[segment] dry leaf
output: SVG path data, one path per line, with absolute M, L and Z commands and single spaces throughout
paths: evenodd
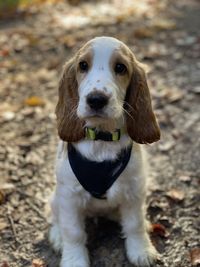
M 161 237 L 167 237 L 169 234 L 166 229 L 164 225 L 160 224 L 152 224 L 151 227 L 151 232 L 156 235 L 159 235 Z
M 2 262 L 0 267 L 9 267 L 9 265 L 7 261 L 4 261 Z
M 159 145 L 159 150 L 162 152 L 166 152 L 173 148 L 175 146 L 175 142 L 173 141 L 167 141 L 169 142 L 161 143 Z
M 182 99 L 184 95 L 182 91 L 174 89 L 174 90 L 168 92 L 166 96 L 170 103 L 173 103 L 178 101 Z
M 5 221 L 1 221 L 0 219 L 0 231 L 6 228 L 8 225 Z
M 34 259 L 32 262 L 32 267 L 47 267 L 47 264 L 41 259 Z
M 26 74 L 22 73 L 18 73 L 20 74 L 15 75 L 14 80 L 15 82 L 21 85 L 22 85 L 29 81 L 30 77 L 29 79 Z
M 153 27 L 157 29 L 158 30 L 172 30 L 176 28 L 176 24 L 175 21 L 171 20 L 163 19 L 156 19 L 153 24 Z
M 193 88 L 192 91 L 192 92 L 196 94 L 200 94 L 200 86 L 197 86 Z
M 45 104 L 44 100 L 39 97 L 35 96 L 32 96 L 32 97 L 25 99 L 24 103 L 29 106 L 33 106 L 31 107 L 38 106 L 44 106 Z
M 181 100 L 184 96 L 184 92 L 178 88 L 177 87 L 169 88 L 166 87 L 162 88 L 162 93 L 160 95 L 161 98 L 165 98 L 169 103 L 173 103 Z
M 16 15 L 17 10 L 18 8 L 19 0 L 15 1 L 17 0 L 12 0 L 8 1 L 0 1 L 0 18 L 2 19 L 6 19 L 11 18 Z
M 0 190 L 11 190 L 15 188 L 14 184 L 9 183 L 5 183 L 0 185 Z
M 0 189 L 0 205 L 4 203 L 5 199 L 5 195 Z
M 40 68 L 42 69 L 39 69 L 36 73 L 37 78 L 40 82 L 45 83 L 53 80 L 55 77 L 56 72 L 53 70 L 51 70 L 51 71 L 45 68 Z
M 168 191 L 166 195 L 170 198 L 175 201 L 183 201 L 185 197 L 185 195 L 183 191 L 175 189 L 171 189 L 173 190 Z
M 190 255 L 192 266 L 199 266 L 200 262 L 200 248 L 194 248 L 190 251 Z
M 153 37 L 154 33 L 154 31 L 152 29 L 148 28 L 139 28 L 134 31 L 134 36 L 137 38 L 142 38 L 140 39 L 145 38 L 149 38 Z
M 116 17 L 116 22 L 119 23 L 120 23 L 126 20 L 127 18 L 127 14 L 121 14 Z
M 179 178 L 180 181 L 185 182 L 190 182 L 191 181 L 191 177 L 188 175 L 181 175 Z
M 76 37 L 70 36 L 65 36 L 62 41 L 63 43 L 66 47 L 71 48 L 76 45 L 77 41 L 75 38 Z
M 15 113 L 11 111 L 7 111 L 0 113 L 0 118 L 1 116 L 4 122 L 5 122 L 13 120 L 15 116 Z
M 0 55 L 4 57 L 9 56 L 10 55 L 10 51 L 8 49 L 4 48 L 4 49 L 0 51 Z
M 15 186 L 13 184 L 9 183 L 5 183 L 1 185 L 0 186 L 0 205 L 4 203 L 5 202 L 5 198 L 6 194 L 15 189 Z

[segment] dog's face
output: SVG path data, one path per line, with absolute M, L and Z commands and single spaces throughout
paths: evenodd
M 58 131 L 61 138 L 65 141 L 74 142 L 84 138 L 84 126 L 88 124 L 95 126 L 105 122 L 108 124 L 123 118 L 125 122 L 125 127 L 130 137 L 135 141 L 139 143 L 151 143 L 158 140 L 160 136 L 159 130 L 151 105 L 150 95 L 144 71 L 140 66 L 133 54 L 127 46 L 118 40 L 110 37 L 99 37 L 92 40 L 79 50 L 75 57 L 68 61 L 65 66 L 62 78 L 59 87 L 59 100 L 57 105 L 56 112 L 58 123 Z
M 83 119 L 87 122 L 99 123 L 99 121 L 108 120 L 110 121 L 122 117 L 124 114 L 124 104 L 126 92 L 132 76 L 133 68 L 131 62 L 131 53 L 127 47 L 121 42 L 111 38 L 97 38 L 90 42 L 80 50 L 76 60 L 76 67 L 79 97 L 77 112 L 78 117 Z

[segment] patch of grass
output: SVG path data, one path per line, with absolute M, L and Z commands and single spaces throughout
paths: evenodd
M 53 4 L 58 2 L 62 0 L 0 0 L 0 19 L 3 18 L 11 18 L 16 15 L 17 11 L 20 10 L 27 10 L 32 6 L 42 4 L 49 3 Z
M 16 5 L 17 7 L 20 1 L 18 0 L 0 0 L 0 10 L 14 8 L 16 8 Z

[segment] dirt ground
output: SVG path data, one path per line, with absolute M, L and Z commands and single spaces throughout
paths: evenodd
M 54 111 L 57 99 L 57 84 L 63 62 L 84 42 L 95 36 L 108 35 L 116 37 L 127 43 L 133 50 L 137 58 L 149 67 L 148 78 L 154 106 L 162 132 L 162 138 L 160 142 L 147 147 L 151 169 L 149 176 L 153 180 L 147 201 L 147 217 L 153 223 L 152 239 L 162 258 L 153 267 L 182 267 L 197 266 L 200 262 L 200 197 L 199 193 L 200 175 L 199 161 L 200 157 L 200 45 L 200 2 L 195 0 L 173 1 L 162 0 L 118 1 L 87 1 L 77 6 L 70 6 L 62 1 L 52 5 L 33 6 L 27 13 L 0 22 L 0 172 L 0 267 L 40 267 L 44 266 L 55 267 L 59 264 L 60 255 L 56 255 L 50 248 L 47 237 L 48 229 L 48 221 L 46 215 L 48 200 L 55 185 L 54 170 L 55 151 L 58 139 L 56 131 Z M 130 267 L 124 252 L 124 241 L 121 237 L 120 226 L 101 218 L 97 221 L 87 221 L 87 230 L 89 234 L 88 246 L 90 250 L 91 267 Z

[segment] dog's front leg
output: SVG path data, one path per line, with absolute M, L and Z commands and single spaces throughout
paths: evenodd
M 123 203 L 120 208 L 123 232 L 126 238 L 125 243 L 127 255 L 129 261 L 137 266 L 151 266 L 156 256 L 156 251 L 151 243 L 151 242 L 147 233 L 146 224 L 144 215 L 142 199 L 141 201 L 137 199 L 135 203 L 132 201 Z
M 89 267 L 89 259 L 87 250 L 85 246 L 86 240 L 86 236 L 84 224 L 84 215 L 83 211 L 77 202 L 77 198 L 73 199 L 73 195 L 69 198 L 61 196 L 59 203 L 59 222 L 60 232 L 62 240 L 62 255 L 60 267 Z

